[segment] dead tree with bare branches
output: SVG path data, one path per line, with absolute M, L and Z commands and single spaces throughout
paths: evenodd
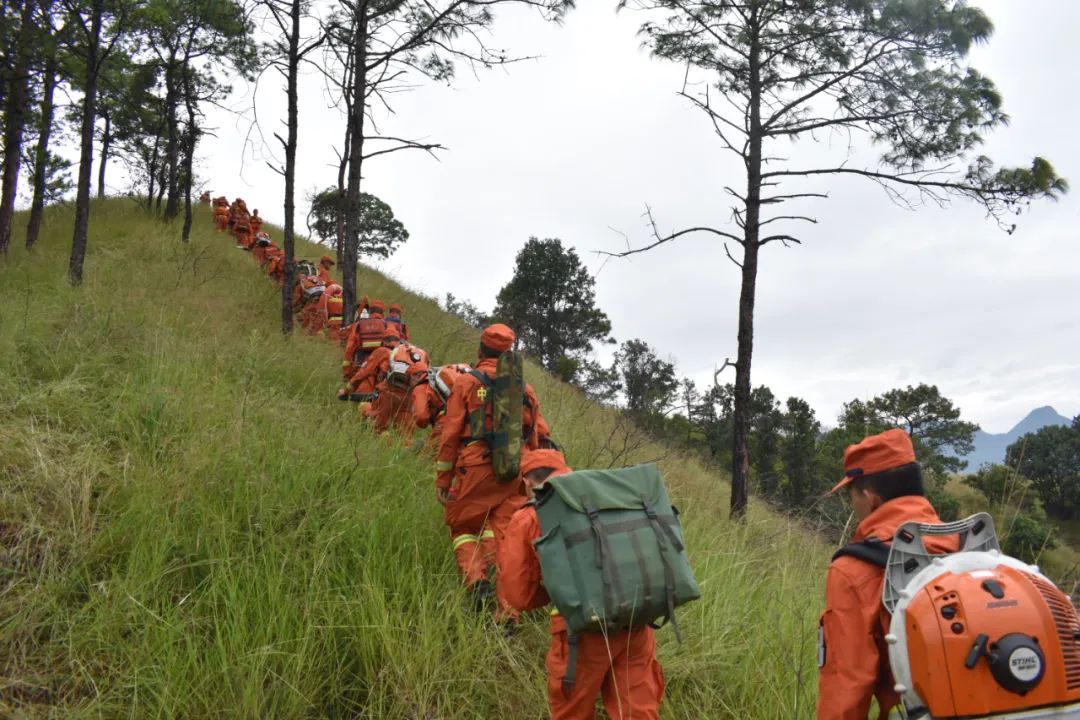
M 776 0 L 622 0 L 619 7 L 647 11 L 652 17 L 640 29 L 655 56 L 686 65 L 686 79 L 680 94 L 704 114 L 722 147 L 737 157 L 745 170 L 745 188 L 724 187 L 733 201 L 730 227 L 699 226 L 669 231 L 661 230 L 650 209 L 646 214 L 652 241 L 613 255 L 626 256 L 651 250 L 687 235 L 705 234 L 720 242 L 741 274 L 733 426 L 731 515 L 740 518 L 746 511 L 749 468 L 748 438 L 754 322 L 759 251 L 770 243 L 800 244 L 794 226 L 818 221 L 803 210 L 784 210 L 790 205 L 827 197 L 827 193 L 798 181 L 855 176 L 877 182 L 897 203 L 943 205 L 956 196 L 978 202 L 1007 232 L 1014 229 L 1008 220 L 1036 197 L 1056 197 L 1068 189 L 1047 160 L 1037 156 L 1028 168 L 998 168 L 977 150 L 986 132 L 1008 121 L 992 81 L 969 66 L 966 60 L 971 45 L 989 40 L 993 27 L 983 12 L 958 0 L 926 0 L 919 3 Z M 782 144 L 835 134 L 868 140 L 883 150 L 880 156 L 861 167 L 844 157 L 834 164 L 806 167 L 777 153 Z

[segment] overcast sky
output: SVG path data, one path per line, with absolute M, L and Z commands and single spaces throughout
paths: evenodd
M 614 251 L 649 238 L 641 216 L 648 203 L 664 230 L 729 220 L 724 184 L 744 186 L 746 181 L 720 149 L 704 117 L 676 95 L 684 72 L 673 65 L 650 59 L 636 34 L 641 15 L 613 12 L 614 2 L 585 1 L 558 28 L 523 12 L 502 13 L 492 43 L 540 59 L 474 75 L 463 67 L 452 87 L 429 85 L 398 97 L 385 131 L 441 143 L 449 149 L 436 160 L 420 153 L 392 155 L 365 165 L 365 189 L 387 200 L 412 234 L 407 245 L 379 268 L 429 296 L 450 292 L 490 311 L 497 291 L 512 275 L 515 254 L 530 235 L 559 238 L 575 247 L 597 277 L 597 297 L 619 341 L 639 336 L 675 360 L 680 373 L 708 383 L 714 367 L 736 353 L 736 309 L 740 276 L 710 237 L 689 237 L 633 259 L 605 261 L 596 251 Z M 1080 412 L 1080 151 L 1075 88 L 1080 86 L 1080 4 L 1074 0 L 980 1 L 997 26 L 992 43 L 974 52 L 974 65 L 997 81 L 1013 123 L 990 137 L 986 149 L 999 163 L 1022 164 L 1043 153 L 1077 189 L 1061 203 L 1038 202 L 1009 237 L 971 204 L 908 211 L 892 204 L 879 188 L 866 182 L 829 180 L 830 199 L 802 206 L 821 220 L 792 250 L 770 244 L 761 254 L 752 383 L 769 385 L 779 397 L 803 396 L 830 425 L 844 402 L 920 381 L 935 384 L 988 432 L 1004 432 L 1036 406 L 1049 404 L 1070 417 Z M 202 170 L 216 194 L 240 195 L 275 223 L 281 220 L 283 183 L 262 161 L 263 149 L 246 142 L 250 123 L 218 112 L 210 116 L 219 137 L 204 141 Z M 333 144 L 339 144 L 344 120 L 327 105 L 321 80 L 313 73 L 303 82 L 298 187 L 303 193 L 335 183 Z M 259 85 L 257 105 L 262 122 L 285 115 L 277 79 L 269 76 Z M 793 145 L 786 153 L 795 160 L 845 155 L 842 143 Z M 250 103 L 251 87 L 238 87 L 237 108 Z

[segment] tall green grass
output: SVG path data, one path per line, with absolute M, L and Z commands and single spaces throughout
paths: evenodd
M 522 632 L 508 639 L 465 603 L 433 490 L 432 460 L 388 439 L 371 436 L 350 406 L 334 400 L 340 350 L 316 338 L 280 336 L 276 288 L 199 211 L 191 244 L 180 243 L 178 226 L 159 224 L 125 199 L 94 205 L 85 284 L 73 289 L 64 281 L 72 213 L 52 208 L 36 252 L 27 255 L 16 236 L 8 259 L 0 261 L 0 716 L 86 718 L 545 718 L 543 659 L 548 637 L 545 615 L 528 617 Z M 816 685 L 813 642 L 829 548 L 797 526 L 756 506 L 743 525 L 726 521 L 728 486 L 690 459 L 671 455 L 571 389 L 530 367 L 544 412 L 573 464 L 595 467 L 659 459 L 684 518 L 691 558 L 705 595 L 679 613 L 684 645 L 662 630 L 659 654 L 669 683 L 662 715 L 670 719 L 811 717 Z M 393 281 L 363 269 L 360 290 L 405 305 L 413 339 L 441 362 L 473 359 L 478 333 Z M 302 244 L 301 252 L 317 258 L 319 249 Z

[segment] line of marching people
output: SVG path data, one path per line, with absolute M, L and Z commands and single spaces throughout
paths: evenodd
M 480 612 L 491 610 L 497 624 L 511 635 L 523 613 L 557 601 L 553 581 L 547 588 L 541 577 L 541 561 L 534 547 L 542 525 L 531 503 L 534 494 L 570 470 L 545 421 L 536 392 L 523 380 L 520 355 L 514 352 L 515 332 L 504 324 L 494 324 L 482 331 L 476 361 L 435 366 L 424 349 L 413 343 L 400 305 L 362 297 L 352 322 L 342 325 L 341 287 L 329 275 L 334 260 L 324 255 L 318 264 L 298 261 L 293 305 L 306 332 L 323 335 L 343 347 L 341 400 L 359 402 L 360 415 L 380 434 L 392 433 L 435 456 L 435 496 L 441 505 L 454 556 L 470 605 Z M 547 658 L 550 716 L 559 720 L 588 720 L 595 717 L 598 696 L 612 719 L 657 719 L 665 683 L 651 626 L 646 624 L 583 632 L 553 609 L 551 613 L 551 643 Z M 212 205 L 215 227 L 233 237 L 238 248 L 249 252 L 276 282 L 283 283 L 284 254 L 262 229 L 257 210 L 249 213 L 243 200 L 204 195 L 201 202 Z M 416 432 L 430 428 L 427 440 L 414 442 Z M 654 567 L 654 578 L 663 577 L 663 570 Z
M 305 332 L 311 335 L 322 335 L 332 342 L 341 343 L 345 337 L 342 333 L 344 300 L 342 286 L 331 277 L 330 270 L 336 263 L 330 256 L 322 255 L 317 264 L 307 260 L 293 258 L 294 271 L 293 306 L 294 316 Z M 219 232 L 233 236 L 237 248 L 251 253 L 253 259 L 279 287 L 285 283 L 285 253 L 262 228 L 262 222 L 257 209 L 249 212 L 244 199 L 237 198 L 230 203 L 224 195 L 211 199 L 210 193 L 203 193 L 199 201 L 205 205 L 212 205 L 215 228 Z

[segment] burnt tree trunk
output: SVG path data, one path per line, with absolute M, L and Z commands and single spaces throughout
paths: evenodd
M 68 271 L 69 282 L 74 285 L 81 284 L 88 236 L 91 183 L 93 156 L 94 128 L 96 117 L 101 35 L 105 0 L 91 0 L 91 24 L 86 63 L 86 72 L 81 129 L 81 149 L 76 198 L 75 219 L 72 247 Z
M 5 109 L 5 119 L 2 194 L 0 198 L 0 253 L 6 254 L 10 243 L 19 175 L 22 157 L 22 143 L 26 120 L 26 108 L 28 101 L 31 47 L 36 33 L 33 20 L 34 1 L 26 0 L 22 8 L 13 64 L 11 71 Z
M 342 200 L 346 193 L 346 173 L 348 165 L 349 150 L 351 142 L 350 124 L 347 123 L 343 152 L 339 163 L 337 181 L 338 198 L 335 204 L 336 222 L 336 237 L 335 241 L 336 259 L 338 267 L 342 267 L 345 229 L 345 217 Z
M 111 131 L 111 117 L 108 111 L 102 112 L 102 118 L 104 122 L 104 127 L 102 135 L 102 141 L 101 154 L 98 172 L 98 183 L 97 198 L 105 198 L 105 185 L 106 167 L 112 138 Z
M 159 135 L 155 134 L 153 149 L 149 158 L 148 165 L 148 194 L 146 200 L 146 210 L 148 213 L 153 211 L 153 205 L 156 187 L 156 177 L 160 151 L 160 139 Z
M 190 241 L 190 233 L 193 221 L 192 210 L 193 158 L 198 138 L 198 131 L 193 93 L 194 89 L 190 71 L 185 72 L 184 93 L 185 107 L 187 115 L 187 126 L 185 134 L 183 166 L 183 186 L 182 191 L 184 199 L 184 216 L 182 232 L 182 241 L 186 243 Z
M 289 36 L 287 79 L 287 138 L 285 142 L 285 159 L 284 178 L 285 182 L 283 244 L 285 263 L 284 283 L 282 289 L 282 333 L 288 335 L 292 332 L 294 324 L 292 301 L 294 278 L 294 252 L 295 174 L 298 126 L 298 81 L 300 25 L 300 0 L 291 0 L 290 15 L 291 26 Z
M 360 214 L 360 201 L 365 123 L 368 27 L 368 0 L 357 0 L 355 16 L 355 37 L 353 47 L 355 61 L 351 94 L 352 105 L 349 119 L 351 139 L 348 155 L 349 160 L 348 179 L 345 202 L 345 235 L 341 269 L 344 307 L 344 317 L 353 318 L 357 301 L 357 272 Z
M 54 45 L 45 63 L 43 79 L 43 92 L 39 118 L 38 137 L 34 160 L 33 195 L 27 227 L 25 243 L 28 250 L 33 248 L 39 235 L 43 216 L 48 177 L 49 144 L 52 130 L 54 110 L 54 93 L 57 81 L 57 52 Z
M 733 414 L 732 454 L 730 516 L 737 519 L 745 516 L 748 502 L 749 474 L 748 438 L 750 427 L 751 367 L 753 348 L 753 329 L 760 228 L 761 173 L 762 157 L 760 47 L 757 38 L 756 11 L 751 11 L 751 38 L 749 56 L 750 109 L 747 165 L 747 188 L 742 273 L 738 320 L 738 344 Z
M 175 62 L 175 53 L 171 53 L 169 67 L 166 72 L 166 88 L 165 113 L 167 122 L 166 160 L 164 169 L 167 174 L 163 176 L 163 189 L 167 189 L 166 201 L 163 219 L 167 221 L 176 217 L 179 212 L 179 164 L 180 147 L 178 110 L 179 102 Z

